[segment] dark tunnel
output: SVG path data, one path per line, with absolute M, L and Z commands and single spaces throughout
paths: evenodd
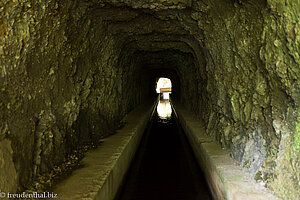
M 55 185 L 53 173 L 63 177 L 79 167 L 86 153 L 101 146 L 107 138 L 113 135 L 126 124 L 121 120 L 146 101 L 158 98 L 154 88 L 159 77 L 169 78 L 172 82 L 172 100 L 182 106 L 204 124 L 204 135 L 211 138 L 241 166 L 249 173 L 251 178 L 272 191 L 279 198 L 295 200 L 299 198 L 300 150 L 300 55 L 300 2 L 291 0 L 282 1 L 238 0 L 119 0 L 84 0 L 64 1 L 52 0 L 40 2 L 32 0 L 1 0 L 0 5 L 0 186 L 0 192 L 45 191 Z

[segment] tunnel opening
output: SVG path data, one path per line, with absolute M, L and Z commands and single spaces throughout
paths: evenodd
M 171 105 L 169 99 L 170 99 L 170 95 L 172 91 L 172 83 L 170 79 L 168 78 L 162 77 L 158 77 L 160 78 L 157 78 L 155 89 L 156 91 L 159 95 L 159 101 L 156 110 L 157 113 L 162 122 L 169 122 L 167 121 L 171 118 L 172 112 L 172 110 Z
M 161 98 L 159 98 L 165 100 L 169 99 L 169 97 L 172 91 L 172 83 L 170 79 L 169 78 L 159 77 L 161 78 L 157 78 L 156 87 L 155 86 L 156 90 L 156 91 L 159 95 L 160 93 Z

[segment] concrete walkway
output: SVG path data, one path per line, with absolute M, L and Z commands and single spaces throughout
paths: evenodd
M 126 116 L 123 120 L 126 124 L 122 129 L 118 130 L 116 134 L 104 139 L 104 142 L 96 149 L 88 152 L 81 162 L 83 168 L 78 169 L 73 172 L 70 177 L 61 182 L 55 187 L 54 191 L 57 195 L 58 199 L 63 200 L 112 200 L 115 196 L 119 187 L 135 153 L 154 108 L 154 103 L 151 101 L 137 108 Z
M 277 199 L 270 191 L 254 181 L 245 170 L 233 159 L 229 155 L 229 153 L 222 149 L 213 139 L 206 136 L 205 131 L 204 123 L 189 112 L 180 104 L 173 101 L 173 105 L 175 109 L 177 116 L 192 147 L 197 160 L 205 174 L 215 199 L 222 200 L 272 200 Z

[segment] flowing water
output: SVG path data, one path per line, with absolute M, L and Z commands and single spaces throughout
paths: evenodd
M 128 173 L 127 177 L 119 194 L 117 199 L 120 200 L 208 200 L 212 199 L 202 171 L 198 166 L 190 147 L 181 129 L 177 124 L 169 101 L 165 100 L 159 102 L 156 115 L 154 117 L 151 127 L 146 131 L 143 139 L 137 154 Z

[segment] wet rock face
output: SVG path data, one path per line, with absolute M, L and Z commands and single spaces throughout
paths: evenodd
M 299 112 L 300 96 L 299 92 L 300 48 L 299 1 L 288 1 L 284 4 L 280 1 L 272 1 L 262 2 L 257 0 L 243 1 L 217 0 L 213 1 L 171 0 L 123 0 L 119 1 L 105 0 L 86 1 L 80 0 L 65 2 L 53 0 L 45 2 L 4 0 L 0 4 L 0 110 L 0 142 L 11 141 L 10 145 L 0 148 L 0 154 L 6 162 L 2 162 L 1 169 L 16 169 L 10 172 L 17 178 L 8 184 L 5 190 L 13 190 L 17 184 L 23 190 L 40 174 L 47 173 L 55 166 L 60 164 L 68 154 L 78 147 L 112 134 L 123 116 L 153 93 L 157 77 L 164 76 L 172 79 L 174 96 L 207 123 L 207 133 L 213 137 L 225 148 L 257 179 L 262 180 L 279 196 L 295 199 L 299 188 L 299 136 L 300 116 Z M 0 173 L 4 181 L 7 175 Z

